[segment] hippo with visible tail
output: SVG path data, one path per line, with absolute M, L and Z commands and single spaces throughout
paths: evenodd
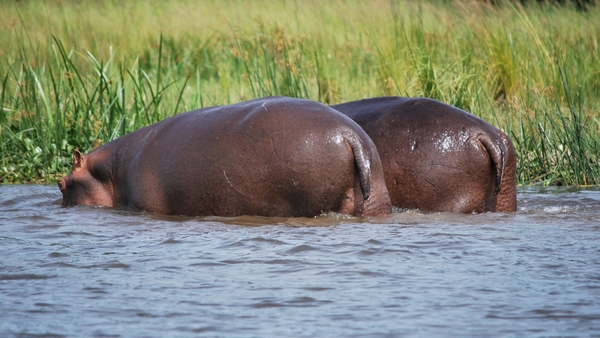
M 130 206 L 134 208 L 162 214 L 232 216 L 251 215 L 291 217 L 311 217 L 331 211 L 359 216 L 382 216 L 391 213 L 391 206 L 377 149 L 367 134 L 348 117 L 329 107 L 312 101 L 282 97 L 270 97 L 232 105 L 206 108 L 179 114 L 121 137 L 100 147 L 87 155 L 75 151 L 73 170 L 58 183 L 63 196 L 63 205 Z
M 400 208 L 419 209 L 423 211 L 477 213 L 489 211 L 496 212 L 515 212 L 517 207 L 516 190 L 516 155 L 512 142 L 506 134 L 483 120 L 457 108 L 435 100 L 424 98 L 381 97 L 338 104 L 332 107 L 353 119 L 366 131 L 377 147 L 383 165 L 385 179 L 392 204 Z

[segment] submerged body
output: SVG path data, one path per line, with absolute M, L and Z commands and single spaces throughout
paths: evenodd
M 254 100 L 233 105 L 201 109 L 177 115 L 119 138 L 86 155 L 76 152 L 73 170 L 58 183 L 63 195 L 63 206 L 80 204 L 109 206 L 125 205 L 162 214 L 231 216 L 246 215 L 279 216 L 285 217 L 298 216 L 312 217 L 329 211 L 358 215 L 388 215 L 391 207 L 377 150 L 368 136 L 349 118 L 326 106 L 312 101 L 278 97 Z
M 387 187 L 393 205 L 402 208 L 419 209 L 425 211 L 475 213 L 490 211 L 501 212 L 515 212 L 517 207 L 516 192 L 516 156 L 512 142 L 506 134 L 483 120 L 455 107 L 427 98 L 381 97 L 350 102 L 332 106 L 358 123 L 369 135 L 377 147 L 383 167 Z

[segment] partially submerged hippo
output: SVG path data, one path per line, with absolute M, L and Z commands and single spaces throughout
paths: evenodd
M 177 115 L 123 136 L 83 156 L 75 150 L 73 170 L 58 183 L 63 196 L 63 205 L 131 206 L 137 209 L 164 214 L 233 216 L 252 215 L 291 217 L 300 216 L 311 217 L 330 211 L 355 215 L 387 215 L 392 211 L 377 150 L 367 134 L 350 119 L 331 108 L 316 102 L 282 97 L 271 97 L 231 105 L 201 109 Z
M 378 148 L 390 197 L 393 205 L 403 208 L 418 209 L 426 211 L 476 213 L 489 211 L 504 212 L 516 212 L 516 156 L 512 142 L 506 134 L 481 119 L 455 107 L 427 98 L 380 97 L 339 104 L 332 107 L 350 117 L 364 129 Z

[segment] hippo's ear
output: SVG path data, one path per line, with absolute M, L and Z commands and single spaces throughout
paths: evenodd
M 84 158 L 80 151 L 76 149 L 73 154 L 74 160 L 73 169 L 78 169 L 84 166 Z

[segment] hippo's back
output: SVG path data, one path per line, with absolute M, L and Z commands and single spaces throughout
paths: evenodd
M 359 149 L 367 159 L 373 155 L 367 152 L 372 144 L 368 136 L 347 117 L 328 107 L 312 101 L 286 98 L 265 98 L 228 106 L 207 108 L 177 115 L 158 124 L 140 148 L 130 167 L 129 199 L 139 208 L 170 214 L 234 216 L 239 215 L 292 216 L 313 216 L 329 210 L 341 209 L 348 187 L 354 187 L 355 162 L 354 153 L 348 142 L 348 136 L 366 144 Z
M 384 169 L 387 187 L 393 204 L 405 208 L 415 208 L 430 211 L 472 212 L 495 211 L 498 193 L 505 179 L 508 193 L 502 205 L 507 205 L 509 209 L 516 208 L 516 189 L 510 189 L 514 184 L 514 148 L 506 146 L 510 140 L 501 136 L 496 128 L 479 118 L 457 108 L 438 101 L 426 98 L 383 97 L 356 101 L 333 106 L 332 107 L 350 117 L 362 127 L 372 139 L 378 149 Z M 510 162 L 513 167 L 505 167 Z

